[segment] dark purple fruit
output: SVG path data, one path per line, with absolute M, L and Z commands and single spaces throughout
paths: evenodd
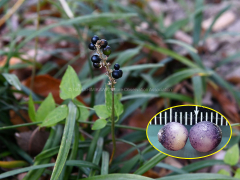
M 168 123 L 161 128 L 158 133 L 158 139 L 161 144 L 167 149 L 173 151 L 177 151 L 183 148 L 185 145 L 187 141 L 188 137 L 188 132 L 186 128 L 181 124 L 177 122 L 171 122 L 169 123 Z
M 95 35 L 91 38 L 91 42 L 94 44 L 96 44 L 96 43 L 99 39 L 99 37 Z
M 94 44 L 92 43 L 90 43 L 88 47 L 90 50 L 95 50 L 96 48 Z
M 107 47 L 108 43 L 105 39 L 101 39 L 101 44 L 100 42 L 101 48 L 102 49 L 103 49 Z
M 96 68 L 100 68 L 100 63 L 93 63 L 93 66 Z
M 99 63 L 101 60 L 99 56 L 98 55 L 94 55 L 91 57 L 91 61 L 94 63 Z
M 121 72 L 118 70 L 113 70 L 112 75 L 113 78 L 118 79 L 121 77 Z
M 107 56 L 109 56 L 111 53 L 111 47 L 110 46 L 106 46 L 103 50 L 103 54 Z
M 117 62 L 114 66 L 115 71 L 116 70 L 119 70 L 120 68 L 120 66 Z
M 119 70 L 120 74 L 120 78 L 121 78 L 123 74 L 122 70 Z
M 189 137 L 190 142 L 193 148 L 200 152 L 208 152 L 216 148 L 220 143 L 222 139 L 222 132 L 220 128 L 215 124 L 208 121 L 202 121 L 193 126 L 190 130 Z

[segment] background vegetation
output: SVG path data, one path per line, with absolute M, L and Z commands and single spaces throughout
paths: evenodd
M 178 179 L 240 179 L 239 146 L 240 133 L 237 127 L 240 120 L 239 116 L 240 94 L 239 87 L 240 81 L 238 68 L 239 62 L 239 33 L 238 22 L 240 4 L 236 1 L 186 1 L 178 0 L 174 1 L 128 0 L 115 1 L 111 0 L 92 1 L 76 0 L 38 0 L 0 0 L 0 29 L 1 33 L 0 42 L 0 112 L 0 179 L 79 179 L 83 178 L 96 180 L 101 179 L 159 179 L 163 180 Z M 230 143 L 220 152 L 210 157 L 194 160 L 174 159 L 158 152 L 148 143 L 145 130 L 148 122 L 156 113 L 171 106 L 189 103 L 193 104 L 204 105 L 217 110 L 227 117 L 230 122 L 235 125 Z M 119 63 L 124 74 L 122 78 L 116 83 L 116 93 L 121 93 L 119 100 L 123 105 L 124 110 L 115 126 L 116 131 L 117 149 L 113 162 L 109 166 L 109 160 L 112 149 L 110 122 L 101 130 L 92 130 L 92 124 L 101 117 L 94 106 L 106 103 L 103 89 L 108 80 L 103 69 L 97 70 L 93 68 L 90 62 L 91 53 L 87 47 L 91 37 L 95 34 L 102 38 L 107 39 L 114 53 L 110 55 L 109 60 L 112 64 Z M 69 97 L 59 93 L 61 87 L 61 93 L 69 81 L 81 83 L 82 95 Z M 45 121 L 48 116 L 61 114 L 62 119 L 54 116 L 57 120 L 49 124 Z M 67 98 L 73 98 L 72 104 Z M 73 66 L 74 72 L 69 65 Z

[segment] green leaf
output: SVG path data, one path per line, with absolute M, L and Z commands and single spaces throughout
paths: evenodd
M 236 178 L 240 179 L 240 168 L 238 168 L 235 172 L 234 178 Z
M 105 104 L 101 105 L 98 105 L 94 106 L 94 109 L 99 117 L 103 119 L 106 119 L 111 116 L 111 112 L 107 110 L 107 108 Z
M 203 93 L 202 80 L 200 76 L 193 76 L 192 79 L 193 86 L 194 92 L 194 103 L 197 105 L 202 105 L 202 99 Z
M 115 60 L 115 63 L 118 63 L 122 65 L 123 64 L 134 57 L 135 55 L 139 54 L 139 52 L 141 48 L 141 45 L 140 47 L 132 48 L 133 49 L 128 49 L 119 54 L 118 58 Z
M 78 110 L 79 112 L 80 110 L 80 117 L 76 116 L 78 117 L 77 121 L 86 121 L 88 118 L 90 114 L 89 111 L 85 105 L 76 99 L 74 102 L 77 106 Z
M 123 104 L 121 102 L 122 94 L 120 93 L 116 94 L 114 96 L 115 99 L 114 100 L 114 106 L 116 114 L 118 117 L 123 113 Z
M 107 122 L 105 119 L 99 119 L 95 121 L 92 127 L 92 130 L 96 130 L 104 128 L 106 126 Z
M 227 179 L 232 180 L 238 180 L 238 179 L 224 175 L 213 173 L 196 173 L 192 174 L 185 174 L 170 176 L 159 178 L 155 180 L 226 180 L 224 179 L 229 180 Z
M 102 154 L 102 160 L 101 171 L 101 175 L 107 175 L 109 170 L 108 171 L 109 165 L 109 153 L 107 151 L 103 151 Z
M 36 121 L 38 122 L 42 121 L 46 118 L 49 113 L 55 109 L 55 103 L 52 95 L 51 92 L 48 96 L 42 103 L 38 109 L 36 115 Z
M 184 174 L 188 172 L 186 171 L 185 171 L 174 166 L 164 163 L 159 163 L 155 166 L 158 167 L 162 168 L 167 169 L 180 174 Z
M 9 84 L 13 85 L 16 89 L 21 90 L 21 84 L 18 78 L 15 74 L 2 73 L 2 74 L 6 80 L 7 80 Z
M 119 117 L 123 112 L 123 105 L 122 105 L 120 100 L 122 96 L 121 96 L 120 92 L 119 94 L 114 94 L 114 114 Z M 112 114 L 112 92 L 108 86 L 106 84 L 105 97 L 106 107 L 110 114 L 111 112 Z
M 103 145 L 104 142 L 103 137 L 99 137 L 98 142 L 97 140 L 97 145 L 93 158 L 92 163 L 98 165 L 100 161 L 102 155 Z M 93 170 L 91 170 L 89 176 L 94 176 L 96 172 Z
M 74 24 L 87 25 L 94 24 L 94 25 L 98 24 L 102 26 L 102 23 L 106 22 L 107 23 L 108 23 L 113 20 L 120 19 L 124 19 L 132 17 L 137 16 L 137 14 L 131 13 L 100 13 L 102 14 L 96 13 L 92 14 L 83 16 L 78 16 L 78 17 L 67 20 L 65 19 L 61 21 L 58 23 L 52 24 L 43 28 L 42 28 L 35 32 L 29 35 L 17 46 L 16 51 L 17 51 L 21 48 L 28 42 L 35 37 L 52 28 L 59 26 L 65 26 Z
M 76 73 L 72 67 L 70 66 L 69 65 L 62 79 L 60 86 L 60 95 L 61 99 L 65 100 L 68 99 L 73 99 L 82 93 L 81 92 L 82 89 L 80 81 Z
M 72 140 L 74 129 L 76 117 L 77 108 L 76 107 L 71 101 L 68 105 L 69 112 L 66 120 L 66 124 L 64 130 L 62 139 L 61 143 L 60 148 L 56 162 L 52 173 L 51 180 L 57 180 L 61 173 L 65 164 L 70 148 Z
M 179 31 L 179 29 L 187 24 L 189 20 L 188 18 L 184 18 L 186 19 L 182 19 L 177 21 L 173 23 L 168 27 L 166 28 L 164 33 L 167 39 L 168 38 L 169 38 L 173 36 L 178 29 Z
M 230 173 L 224 169 L 220 169 L 218 172 L 218 174 L 227 175 L 225 176 L 230 176 Z
M 68 107 L 66 105 L 62 105 L 56 108 L 47 115 L 47 117 L 46 117 L 41 125 L 41 127 L 50 127 L 56 124 L 66 118 L 68 113 Z
M 199 11 L 195 14 L 194 18 L 194 22 L 193 37 L 193 44 L 195 47 L 198 46 L 199 40 L 200 40 L 201 32 L 202 28 L 201 28 L 203 16 L 203 10 L 200 11 Z M 197 9 L 204 7 L 204 0 L 196 0 L 195 7 Z
M 103 175 L 91 177 L 86 178 L 83 180 L 152 180 L 154 179 L 142 176 L 131 174 L 109 174 L 107 175 Z
M 237 53 L 232 55 L 228 57 L 223 59 L 216 64 L 215 67 L 216 68 L 228 63 L 229 63 L 235 60 L 240 57 L 240 53 L 239 52 Z
M 14 170 L 10 171 L 0 174 L 0 179 L 2 179 L 8 177 L 13 176 L 17 174 L 24 173 L 22 172 L 27 172 L 32 170 L 41 169 L 54 166 L 55 165 L 57 164 L 54 163 L 48 163 L 50 164 L 36 165 L 24 168 Z M 97 169 L 99 170 L 100 168 L 96 165 L 90 162 L 79 160 L 70 160 L 65 163 L 67 164 L 65 165 L 70 166 L 87 167 L 90 168 Z
M 155 166 L 162 160 L 166 158 L 167 156 L 167 155 L 160 153 L 159 153 L 153 157 L 148 161 L 144 164 L 138 169 L 133 173 L 135 174 L 139 174 L 139 175 L 143 174 L 154 167 Z
M 198 68 L 193 68 L 189 69 L 186 69 L 175 73 L 169 76 L 165 79 L 156 85 L 156 88 L 169 88 L 175 85 L 185 79 L 190 77 L 194 75 L 209 75 L 213 72 L 209 71 L 206 71 L 202 69 Z
M 45 150 L 43 150 L 40 154 L 36 156 L 34 160 L 35 162 L 38 161 L 42 160 L 43 159 L 51 157 L 57 154 L 59 150 L 59 146 L 58 146 Z
M 106 85 L 105 92 L 105 102 L 107 110 L 111 113 L 112 113 L 112 92 L 109 87 L 110 86 Z
M 36 122 L 36 115 L 34 103 L 32 98 L 32 94 L 30 94 L 28 104 L 28 114 L 29 116 L 32 121 L 32 122 Z
M 237 164 L 239 159 L 239 149 L 238 144 L 235 144 L 235 145 L 228 149 L 225 155 L 224 160 L 225 163 L 230 165 L 232 166 Z
M 165 42 L 171 44 L 175 44 L 181 46 L 187 50 L 191 52 L 197 53 L 198 52 L 197 49 L 196 49 L 190 45 L 184 42 L 177 40 L 172 39 L 169 39 L 165 40 Z

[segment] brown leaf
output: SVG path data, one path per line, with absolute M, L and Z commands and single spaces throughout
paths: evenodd
M 160 176 L 158 173 L 150 169 L 151 170 L 149 170 L 142 175 L 144 176 L 152 178 L 159 178 Z
M 25 151 L 34 156 L 40 153 L 42 150 L 48 138 L 49 134 L 49 132 L 45 131 L 42 129 L 37 128 L 33 131 L 29 131 L 25 132 L 15 133 L 15 137 L 19 146 Z
M 47 97 L 49 93 L 52 93 L 53 97 L 55 101 L 55 102 L 59 104 L 63 102 L 59 95 L 60 90 L 59 86 L 60 86 L 61 81 L 52 77 L 48 75 L 39 75 L 34 78 L 34 83 L 33 92 L 40 95 L 44 97 Z M 31 81 L 31 77 L 29 78 L 22 83 L 29 88 L 30 88 Z M 77 97 L 78 100 L 86 105 L 86 104 L 80 96 Z
M 14 126 L 15 125 L 26 123 L 23 119 L 24 117 L 27 122 L 31 122 L 28 116 L 28 115 L 27 111 L 21 110 L 18 111 L 19 114 L 18 115 L 15 111 L 11 110 L 10 111 L 10 120 Z M 18 127 L 17 130 L 21 132 L 27 131 L 31 130 L 29 128 L 31 127 Z
M 229 119 L 233 122 L 240 122 L 238 111 L 237 105 L 234 99 L 232 97 L 231 99 L 227 97 L 223 89 L 219 87 L 217 87 L 217 89 L 212 86 L 214 85 L 208 84 L 208 89 L 212 94 L 213 98 L 217 100 L 221 106 L 221 107 L 223 111 Z

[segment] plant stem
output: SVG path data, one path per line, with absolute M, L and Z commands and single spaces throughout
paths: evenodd
M 112 154 L 110 160 L 109 165 L 110 165 L 113 159 L 116 149 L 115 131 L 115 126 L 114 109 L 114 84 L 116 83 L 114 78 L 111 76 L 112 70 L 110 68 L 110 63 L 107 62 L 107 58 L 108 57 L 104 58 L 100 49 L 101 47 L 100 43 L 103 41 L 99 40 L 98 41 L 95 46 L 96 46 L 97 50 L 97 54 L 98 53 L 100 58 L 102 61 L 100 63 L 101 67 L 105 67 L 107 72 L 106 73 L 109 79 L 108 85 L 112 86 L 111 87 L 112 95 L 112 115 L 111 130 L 113 146 Z
M 116 150 L 116 146 L 115 133 L 115 126 L 114 111 L 114 91 L 113 84 L 111 85 L 112 93 L 112 116 L 111 129 L 112 139 L 113 145 L 113 149 L 110 160 L 109 165 L 111 164 Z

